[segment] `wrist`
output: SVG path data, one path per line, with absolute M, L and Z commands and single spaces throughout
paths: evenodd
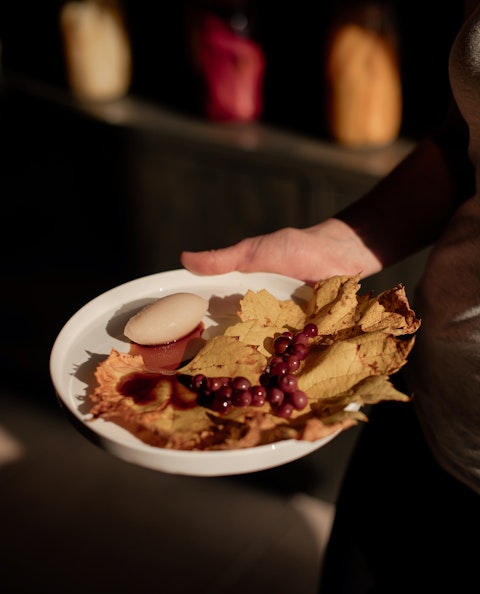
M 383 267 L 381 262 L 374 252 L 368 248 L 361 238 L 350 225 L 338 218 L 333 217 L 305 230 L 309 233 L 318 234 L 326 243 L 323 249 L 324 257 L 329 260 L 332 270 L 332 274 L 338 274 L 351 276 L 359 274 L 364 278 L 381 271 Z

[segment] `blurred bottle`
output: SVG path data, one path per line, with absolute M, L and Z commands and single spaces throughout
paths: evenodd
M 92 101 L 108 101 L 123 97 L 128 91 L 131 83 L 132 63 L 130 40 L 121 6 L 117 0 L 70 0 L 62 6 L 60 14 L 60 26 L 64 49 L 67 76 L 71 91 L 78 99 Z
M 256 26 L 253 2 L 246 0 L 202 0 L 202 2 L 192 2 L 190 6 L 190 14 L 189 33 L 194 71 L 200 88 L 200 99 L 202 112 L 210 121 L 245 121 L 257 119 L 261 115 L 263 107 L 263 85 L 266 63 L 264 52 L 255 36 Z
M 386 2 L 378 2 L 366 0 L 350 0 L 338 6 L 332 22 L 327 40 L 325 65 L 327 125 L 333 139 L 342 144 L 353 147 L 375 147 L 389 144 L 398 137 L 402 119 L 402 87 L 400 70 L 399 43 L 395 17 L 392 7 Z

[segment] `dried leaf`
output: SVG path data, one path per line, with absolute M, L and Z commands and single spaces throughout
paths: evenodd
M 193 359 L 185 366 L 179 369 L 177 373 L 192 375 L 201 373 L 209 377 L 233 377 L 240 376 L 245 377 L 255 383 L 266 366 L 266 357 L 253 346 L 240 341 L 235 337 L 220 335 L 210 339 Z
M 256 320 L 250 320 L 228 327 L 225 331 L 225 336 L 229 336 L 237 338 L 241 342 L 248 344 L 257 348 L 259 352 L 266 357 L 270 357 L 273 352 L 273 345 L 274 337 L 289 329 L 285 325 L 284 327 L 268 326 L 263 326 Z
M 244 321 L 253 320 L 260 325 L 266 327 L 282 327 L 299 328 L 305 318 L 305 314 L 301 307 L 292 300 L 280 301 L 264 289 L 255 293 L 249 289 L 240 302 L 241 310 L 239 313 L 240 320 Z
M 399 370 L 406 363 L 406 357 L 414 344 L 414 339 L 403 340 L 382 332 L 378 331 L 364 334 L 336 342 L 328 346 L 311 347 L 310 353 L 298 376 L 299 388 L 308 393 L 310 399 L 329 398 L 336 394 L 344 392 L 364 379 L 370 376 L 381 375 L 389 375 Z

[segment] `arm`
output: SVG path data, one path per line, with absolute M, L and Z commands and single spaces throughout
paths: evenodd
M 306 229 L 285 228 L 263 236 L 247 238 L 232 246 L 222 249 L 196 253 L 183 252 L 180 259 L 184 267 L 200 274 L 216 274 L 237 270 L 247 272 L 257 271 L 276 272 L 307 281 L 317 280 L 337 274 L 353 275 L 359 273 L 365 277 L 380 271 L 384 267 L 399 261 L 435 240 L 460 202 L 470 195 L 473 185 L 473 172 L 467 157 L 468 137 L 463 119 L 454 110 L 443 130 L 436 136 L 419 144 L 405 160 L 366 195 L 333 217 Z
M 382 180 L 365 196 L 336 215 L 354 230 L 361 240 L 377 257 L 383 267 L 390 265 L 427 246 L 436 240 L 459 204 L 473 193 L 473 170 L 467 156 L 468 137 L 463 121 L 457 113 L 453 118 L 457 122 L 453 127 L 449 126 L 436 136 L 423 142 L 389 175 Z

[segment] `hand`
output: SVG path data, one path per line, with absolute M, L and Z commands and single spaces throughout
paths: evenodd
M 183 252 L 180 258 L 183 266 L 194 273 L 209 275 L 226 273 L 231 271 L 252 272 L 270 272 L 283 274 L 312 284 L 317 281 L 337 274 L 344 275 L 354 275 L 360 273 L 363 278 L 382 269 L 380 261 L 363 243 L 356 233 L 342 221 L 332 218 L 312 227 L 304 229 L 286 228 L 265 235 L 244 239 L 233 245 L 222 249 L 198 252 Z

